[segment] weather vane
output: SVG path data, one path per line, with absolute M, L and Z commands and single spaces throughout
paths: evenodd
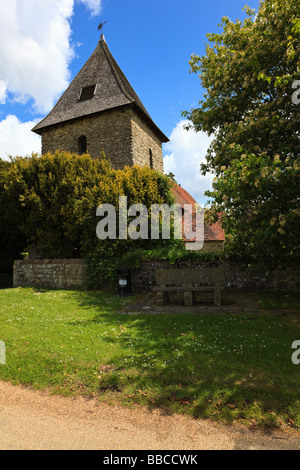
M 103 29 L 104 25 L 108 22 L 107 21 L 103 22 L 101 20 L 101 22 L 98 26 L 98 31 L 101 31 L 101 34 L 103 34 Z

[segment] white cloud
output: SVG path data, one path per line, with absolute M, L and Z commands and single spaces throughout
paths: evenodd
M 205 176 L 201 175 L 200 170 L 200 164 L 204 162 L 207 150 L 213 138 L 201 132 L 196 133 L 193 129 L 186 131 L 183 126 L 189 123 L 183 120 L 176 125 L 171 134 L 169 142 L 164 146 L 164 167 L 166 175 L 171 171 L 175 176 L 176 181 L 186 190 L 191 194 L 198 203 L 205 203 L 207 199 L 203 192 L 212 188 L 212 183 L 213 177 L 210 173 Z
M 101 9 L 101 0 L 79 0 L 84 4 L 85 4 L 88 9 L 91 10 L 92 15 L 96 15 L 100 13 Z
M 41 138 L 36 134 L 30 131 L 37 122 L 36 121 L 21 123 L 17 117 L 13 115 L 8 115 L 4 120 L 0 121 L 0 158 L 6 159 L 10 156 L 24 156 L 29 155 L 33 152 L 41 153 Z
M 14 100 L 25 104 L 31 97 L 34 101 L 34 109 L 42 114 L 49 111 L 60 94 L 67 88 L 69 81 L 69 64 L 74 56 L 74 52 L 70 40 L 71 33 L 70 20 L 73 14 L 75 0 L 0 0 L 1 13 L 0 18 L 0 102 L 4 103 L 9 91 L 12 95 Z M 91 10 L 92 14 L 99 13 L 101 6 L 101 0 L 79 0 Z
M 0 104 L 5 104 L 6 100 L 6 91 L 7 87 L 5 83 L 4 82 L 0 80 Z

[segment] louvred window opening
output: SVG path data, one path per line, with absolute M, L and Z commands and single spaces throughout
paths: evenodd
M 95 94 L 96 85 L 92 85 L 88 86 L 82 87 L 81 93 L 79 99 L 79 101 L 83 101 L 91 99 Z

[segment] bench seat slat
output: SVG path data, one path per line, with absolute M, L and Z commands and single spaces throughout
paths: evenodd
M 221 291 L 224 290 L 225 278 L 223 269 L 219 267 L 217 268 L 194 269 L 186 268 L 182 269 L 156 270 L 156 286 L 152 289 L 157 295 L 157 300 L 159 305 L 164 305 L 168 298 L 168 292 L 183 292 L 184 294 L 185 305 L 193 305 L 195 298 L 194 292 L 214 292 L 214 301 L 215 305 L 221 305 L 222 301 Z
M 194 292 L 209 291 L 214 291 L 217 289 L 213 286 L 190 287 L 178 286 L 179 287 L 174 286 L 170 286 L 164 287 L 157 286 L 153 288 L 153 292 L 161 292 L 165 291 L 174 292 L 181 292 L 190 291 Z M 221 286 L 220 290 L 224 290 L 224 286 Z

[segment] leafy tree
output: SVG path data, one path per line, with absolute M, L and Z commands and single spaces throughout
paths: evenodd
M 11 226 L 16 229 L 23 244 L 22 249 L 33 249 L 41 253 L 46 258 L 62 258 L 86 256 L 95 263 L 99 263 L 107 272 L 111 263 L 113 269 L 114 261 L 119 255 L 137 247 L 137 243 L 133 244 L 131 240 L 98 240 L 96 236 L 96 227 L 99 220 L 96 216 L 96 209 L 101 204 L 111 204 L 117 209 L 119 202 L 119 196 L 125 195 L 128 199 L 128 206 L 139 202 L 149 208 L 151 204 L 173 203 L 170 191 L 171 181 L 163 175 L 146 167 L 126 167 L 122 170 L 113 170 L 104 155 L 96 159 L 86 155 L 77 155 L 59 151 L 54 154 L 49 153 L 40 157 L 36 155 L 29 157 L 13 159 L 6 172 L 3 188 L 6 204 L 6 214 L 12 214 L 6 218 L 8 234 Z
M 127 240 L 119 239 L 114 240 L 108 239 L 95 241 L 94 237 L 86 240 L 83 246 L 83 250 L 88 261 L 88 277 L 90 287 L 96 288 L 105 283 L 110 283 L 114 281 L 116 277 L 117 269 L 125 266 L 131 268 L 137 268 L 144 252 L 156 248 L 165 249 L 183 246 L 182 240 L 153 240 L 149 239 L 145 240 L 141 239 L 133 240 L 129 237 Z M 148 221 L 149 233 L 151 229 L 151 212 L 150 208 L 151 204 L 156 204 L 160 205 L 164 203 L 171 205 L 174 203 L 174 198 L 170 190 L 172 186 L 171 180 L 167 177 L 147 167 L 142 168 L 136 166 L 132 167 L 126 167 L 122 170 L 113 170 L 109 186 L 109 193 L 107 199 L 100 202 L 108 202 L 118 209 L 119 201 L 119 196 L 127 195 L 127 202 L 128 208 L 134 204 L 144 204 L 148 209 Z M 128 217 L 128 224 L 132 221 Z M 119 213 L 117 209 L 117 218 Z
M 198 108 L 182 114 L 191 121 L 195 131 L 203 131 L 215 137 L 207 153 L 207 162 L 201 166 L 202 173 L 211 172 L 215 174 L 213 190 L 206 193 L 213 198 L 215 215 L 223 210 L 226 231 L 230 234 L 232 252 L 238 255 L 274 264 L 288 258 L 299 256 L 299 223 L 300 209 L 299 204 L 300 106 L 292 97 L 300 77 L 300 0 L 265 0 L 260 3 L 258 13 L 245 6 L 246 20 L 233 22 L 227 17 L 222 19 L 222 32 L 218 34 L 209 34 L 205 57 L 194 55 L 190 59 L 191 72 L 199 73 L 202 85 L 207 90 Z
M 96 198 L 104 191 L 111 171 L 109 162 L 103 159 L 93 160 L 87 156 L 80 157 L 62 152 L 58 152 L 53 155 L 47 154 L 40 157 L 34 154 L 30 157 L 12 159 L 5 186 L 8 211 L 18 219 L 19 233 L 27 239 L 23 249 L 34 249 L 42 252 L 45 256 L 50 258 L 80 256 L 80 243 L 90 222 L 91 214 L 91 206 Z
M 19 230 L 19 221 L 15 213 L 10 210 L 10 203 L 6 192 L 5 187 L 10 169 L 11 162 L 0 159 L 0 222 L 1 220 L 0 229 L 0 272 L 5 273 L 12 272 L 13 261 L 19 258 L 21 252 L 24 246 L 25 241 Z

